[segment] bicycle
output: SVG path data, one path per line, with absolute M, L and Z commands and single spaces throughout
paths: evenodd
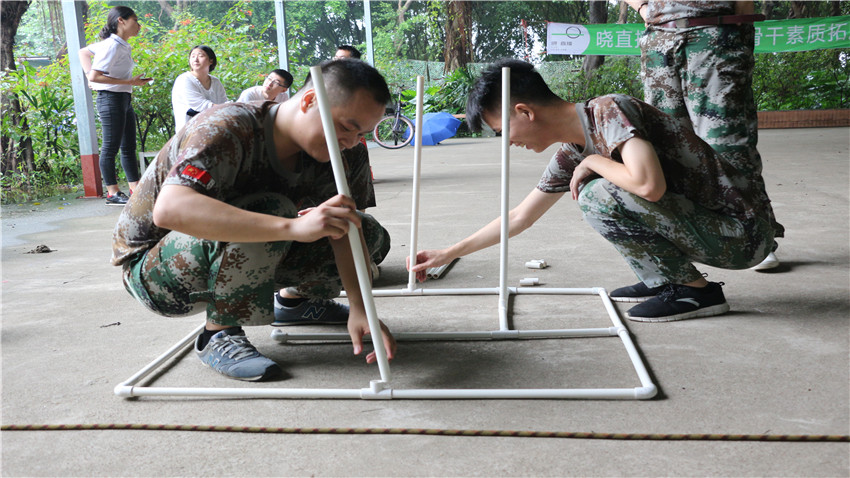
M 402 108 L 407 104 L 402 101 L 402 92 L 400 89 L 397 95 L 397 100 L 392 107 L 388 107 L 386 111 L 387 115 L 378 122 L 373 131 L 373 138 L 379 146 L 389 149 L 399 149 L 409 144 L 413 140 L 415 127 L 413 121 L 402 113 Z

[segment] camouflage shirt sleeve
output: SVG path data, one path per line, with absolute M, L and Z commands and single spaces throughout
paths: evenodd
M 548 193 L 557 193 L 569 191 L 570 182 L 574 171 L 577 165 L 585 158 L 575 145 L 571 144 L 563 144 L 555 153 L 551 159 L 537 186 L 540 191 Z
M 261 126 L 252 114 L 233 114 L 233 108 L 249 106 L 240 104 L 217 108 L 206 115 L 203 122 L 190 122 L 185 129 L 175 156 L 171 158 L 172 166 L 162 185 L 180 185 L 189 187 L 200 193 L 226 201 L 231 191 L 238 191 L 238 188 L 233 188 L 234 182 L 239 180 L 239 173 L 251 160 L 255 152 L 254 144 L 264 137 Z

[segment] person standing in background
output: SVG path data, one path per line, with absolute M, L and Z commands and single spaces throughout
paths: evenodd
M 646 24 L 646 30 L 640 39 L 641 67 L 645 101 L 661 110 L 690 124 L 698 136 L 726 158 L 767 195 L 762 174 L 762 159 L 757 149 L 758 135 L 757 111 L 752 89 L 755 34 L 753 22 L 764 20 L 764 15 L 754 15 L 753 1 L 713 1 L 627 0 L 628 4 L 640 14 Z M 780 263 L 774 252 L 778 246 L 775 242 L 773 250 L 754 270 L 765 270 L 777 267 Z M 771 216 L 775 237 L 784 237 L 784 227 Z
M 107 189 L 106 205 L 124 206 L 129 198 L 118 187 L 115 159 L 120 147 L 121 152 L 121 163 L 126 175 L 130 195 L 135 189 L 140 178 L 140 174 L 136 151 L 136 138 L 137 120 L 132 104 L 132 86 L 144 86 L 153 80 L 142 75 L 132 76 L 132 71 L 135 65 L 131 55 L 131 47 L 126 40 L 139 34 L 141 28 L 134 10 L 125 6 L 115 6 L 108 12 L 106 24 L 100 32 L 101 41 L 80 49 L 78 54 L 91 89 L 97 91 L 96 106 L 102 127 L 102 134 L 99 164 L 102 177 Z

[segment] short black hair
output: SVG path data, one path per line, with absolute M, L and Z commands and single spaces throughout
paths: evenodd
M 371 94 L 377 103 L 386 104 L 390 102 L 391 95 L 385 79 L 374 67 L 363 61 L 352 59 L 341 59 L 321 62 L 320 66 L 326 87 L 332 103 L 336 104 L 351 97 L 358 90 L 365 89 Z M 301 91 L 305 90 L 311 85 L 312 79 L 309 72 Z
M 466 112 L 466 119 L 469 129 L 473 132 L 481 132 L 483 122 L 482 115 L 486 112 L 491 112 L 501 107 L 502 75 L 502 67 L 510 67 L 510 99 L 512 104 L 521 102 L 530 104 L 547 105 L 559 99 L 551 90 L 540 75 L 531 64 L 520 60 L 510 59 L 502 59 L 490 65 L 484 69 L 470 91 L 467 101 Z
M 286 83 L 285 87 L 288 88 L 291 86 L 294 80 L 293 76 L 287 71 L 283 69 L 276 69 L 271 72 L 281 77 Z
M 361 53 L 358 49 L 351 45 L 339 45 L 341 46 L 337 46 L 337 50 L 342 50 L 347 51 L 351 54 L 351 58 L 356 59 L 361 59 L 362 54 Z
M 190 57 L 192 52 L 196 49 L 200 49 L 207 55 L 210 60 L 210 67 L 209 72 L 211 73 L 215 68 L 217 64 L 217 58 L 215 53 L 212 48 L 206 45 L 195 45 L 190 51 Z

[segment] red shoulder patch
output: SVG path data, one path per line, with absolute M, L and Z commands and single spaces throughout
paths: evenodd
M 207 185 L 212 178 L 210 174 L 206 171 L 196 167 L 192 165 L 187 165 L 181 173 L 182 176 L 196 179 L 203 184 Z

